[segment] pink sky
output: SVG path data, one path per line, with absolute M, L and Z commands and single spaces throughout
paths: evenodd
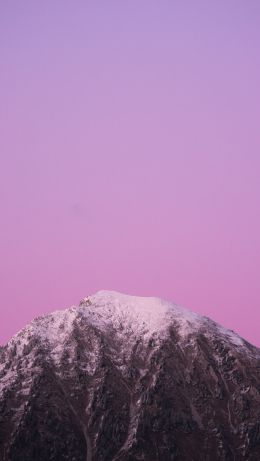
M 0 268 L 1 302 L 0 342 L 4 342 L 34 316 L 77 303 L 83 296 L 101 289 L 112 289 L 136 295 L 154 295 L 169 299 L 210 317 L 260 347 L 260 179 L 260 0 L 200 1 L 163 1 L 143 0 L 87 2 L 17 0 L 0 3 L 0 152 L 1 158 L 0 181 L 1 219 L 0 242 Z

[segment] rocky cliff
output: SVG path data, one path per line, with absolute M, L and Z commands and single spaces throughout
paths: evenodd
M 260 351 L 231 331 L 224 329 L 209 319 L 199 316 L 171 303 L 155 298 L 137 298 L 113 292 L 102 291 L 81 301 L 79 305 L 35 319 L 0 349 L 0 460 L 5 461 L 186 461 L 224 461 L 260 461 Z

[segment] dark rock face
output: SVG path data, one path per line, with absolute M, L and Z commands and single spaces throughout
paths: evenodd
M 201 319 L 200 327 L 192 328 L 184 335 L 179 323 L 170 321 L 167 327 L 167 334 L 138 335 L 134 330 L 124 329 L 124 323 L 119 335 L 119 326 L 112 321 L 96 324 L 77 307 L 72 314 L 58 321 L 59 336 L 43 336 L 43 331 L 52 331 L 52 324 L 58 324 L 55 314 L 38 319 L 0 350 L 0 460 L 5 461 L 168 461 L 241 461 L 260 461 L 260 351 L 246 342 L 219 331 L 214 323 L 207 319 Z

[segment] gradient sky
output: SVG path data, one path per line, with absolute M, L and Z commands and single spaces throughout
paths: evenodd
M 1 223 L 0 232 L 0 342 L 4 342 L 34 316 L 77 303 L 83 296 L 101 289 L 112 289 L 136 295 L 154 295 L 169 299 L 210 317 L 260 347 L 260 88 L 260 2 L 239 0 L 198 1 L 172 0 L 65 1 L 3 0 L 0 4 L 0 153 L 1 157 L 0 180 Z

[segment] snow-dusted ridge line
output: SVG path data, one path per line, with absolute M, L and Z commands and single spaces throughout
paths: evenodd
M 51 313 L 34 319 L 14 336 L 3 349 L 4 356 L 17 356 L 27 363 L 26 367 L 34 374 L 34 361 L 39 349 L 46 350 L 46 358 L 54 363 L 58 370 L 62 367 L 63 357 L 67 357 L 68 363 L 72 364 L 77 361 L 78 333 L 83 336 L 85 342 L 91 343 L 91 347 L 83 348 L 82 353 L 85 357 L 83 368 L 92 377 L 99 364 L 101 343 L 99 338 L 104 338 L 111 342 L 109 338 L 113 338 L 110 353 L 113 362 L 122 373 L 126 373 L 134 348 L 140 343 L 139 355 L 144 361 L 150 355 L 150 348 L 152 344 L 152 354 L 169 337 L 171 329 L 177 334 L 176 339 L 182 351 L 188 343 L 196 350 L 195 344 L 200 333 L 210 340 L 220 340 L 239 349 L 246 349 L 248 354 L 250 354 L 247 343 L 234 332 L 226 329 L 209 319 L 172 303 L 159 298 L 131 296 L 113 291 L 99 291 L 94 294 L 82 299 L 79 305 L 63 310 L 58 310 Z M 11 381 L 16 379 L 16 373 L 11 369 L 6 369 L 4 361 L 0 366 L 0 394 Z
M 121 335 L 140 337 L 145 341 L 154 336 L 163 339 L 168 333 L 170 325 L 176 325 L 181 336 L 185 337 L 202 329 L 206 334 L 214 331 L 227 341 L 231 341 L 234 345 L 241 346 L 245 344 L 243 339 L 231 330 L 226 329 L 209 319 L 170 302 L 154 297 L 143 297 L 127 295 L 114 291 L 102 290 L 83 299 L 78 306 L 75 305 L 65 310 L 61 310 L 36 318 L 14 336 L 9 342 L 9 346 L 18 342 L 21 349 L 27 343 L 30 336 L 36 336 L 60 350 L 64 342 L 73 329 L 74 322 L 81 318 L 85 320 L 87 324 L 93 326 L 102 331 L 111 328 Z
M 162 299 L 131 296 L 109 291 L 100 291 L 81 300 L 79 305 L 36 318 L 22 330 L 4 347 L 0 349 L 0 398 L 2 446 L 0 440 L 0 459 L 7 461 L 6 453 L 10 452 L 12 458 L 34 459 L 34 452 L 42 451 L 50 460 L 53 456 L 53 446 L 57 449 L 55 456 L 60 459 L 106 460 L 132 459 L 137 454 L 138 459 L 152 459 L 155 452 L 157 461 L 167 458 L 177 448 L 182 460 L 189 460 L 198 453 L 204 459 L 226 459 L 239 448 L 238 457 L 249 460 L 248 454 L 253 453 L 253 459 L 258 459 L 256 441 L 259 430 L 260 388 L 259 362 L 260 352 L 233 332 L 223 328 L 215 322 Z M 82 457 L 83 444 L 86 451 Z M 189 437 L 189 445 L 184 441 Z

